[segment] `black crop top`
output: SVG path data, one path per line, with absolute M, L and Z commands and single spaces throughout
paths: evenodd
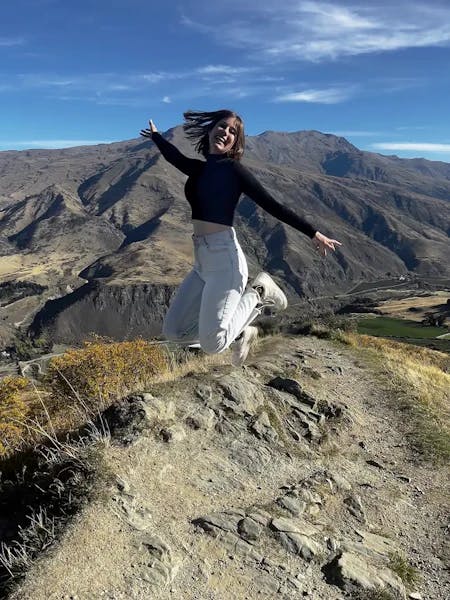
M 160 133 L 154 132 L 152 138 L 166 160 L 172 164 L 179 170 L 188 176 L 185 186 L 185 194 L 192 210 L 192 219 L 232 226 L 236 206 L 242 193 L 246 195 L 271 215 L 313 238 L 317 230 L 306 221 L 298 216 L 288 208 L 278 203 L 240 162 L 219 154 L 208 154 L 206 161 L 186 157 L 172 144 L 162 137 Z

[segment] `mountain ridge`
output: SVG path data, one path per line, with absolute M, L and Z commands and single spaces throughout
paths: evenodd
M 426 277 L 437 276 L 450 278 L 450 264 L 447 258 L 450 227 L 450 164 L 392 158 L 359 150 L 344 138 L 316 131 L 284 132 L 267 131 L 258 136 L 248 137 L 244 163 L 276 199 L 302 215 L 324 233 L 343 241 L 343 247 L 323 260 L 317 256 L 309 240 L 290 227 L 277 221 L 244 196 L 238 205 L 235 224 L 252 274 L 261 269 L 269 270 L 285 288 L 290 299 L 336 293 L 350 289 L 352 281 L 415 274 Z M 92 279 L 106 285 L 176 285 L 188 270 L 192 258 L 190 208 L 184 197 L 185 177 L 164 159 L 151 141 L 137 139 L 101 145 L 58 150 L 34 150 L 0 154 L 0 248 L 3 254 L 0 281 L 24 280 L 45 286 L 47 297 L 61 296 L 68 285 L 73 289 Z M 196 156 L 192 144 L 185 138 L 181 125 L 162 134 L 187 155 Z M 18 321 L 30 324 L 33 314 L 14 314 L 14 322 L 5 306 L 4 311 L 6 325 Z M 47 298 L 43 295 L 38 303 L 43 306 Z

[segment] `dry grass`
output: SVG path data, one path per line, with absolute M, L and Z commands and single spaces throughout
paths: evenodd
M 229 364 L 229 351 L 219 355 L 194 354 L 180 347 L 145 341 L 141 339 L 127 342 L 113 342 L 100 337 L 85 343 L 83 348 L 69 350 L 50 362 L 48 374 L 37 389 L 24 377 L 6 377 L 0 383 L 0 457 L 13 453 L 27 444 L 34 445 L 48 435 L 62 437 L 67 433 L 85 425 L 88 419 L 97 418 L 99 414 L 113 403 L 128 395 L 146 391 L 150 384 L 175 381 L 191 373 L 205 373 L 214 367 Z
M 391 388 L 400 402 L 399 407 L 408 411 L 411 416 L 409 436 L 413 446 L 419 450 L 424 457 L 438 463 L 446 463 L 450 458 L 450 357 L 444 353 L 384 339 L 354 334 L 342 334 L 342 340 L 354 347 L 368 349 L 381 367 Z
M 397 553 L 393 553 L 390 557 L 389 568 L 398 575 L 407 588 L 420 580 L 419 572 L 413 567 L 403 555 Z
M 448 292 L 441 291 L 429 296 L 414 296 L 409 298 L 388 300 L 380 303 L 376 308 L 382 311 L 384 315 L 416 321 L 421 321 L 424 317 L 425 313 L 444 304 L 449 296 Z M 411 306 L 419 310 L 415 312 L 408 310 Z
M 83 348 L 70 350 L 50 361 L 46 383 L 52 393 L 56 396 L 66 397 L 75 389 L 83 397 L 89 399 L 102 398 L 107 405 L 131 392 L 138 392 L 143 391 L 157 373 L 165 372 L 168 368 L 167 357 L 160 347 L 141 339 L 124 342 L 111 342 L 103 340 L 86 341 Z
M 24 428 L 20 423 L 26 418 L 29 412 L 29 407 L 26 401 L 24 393 L 29 386 L 29 382 L 25 377 L 9 376 L 3 378 L 0 382 L 0 457 L 7 454 L 11 449 L 15 447 L 20 440 L 23 434 Z

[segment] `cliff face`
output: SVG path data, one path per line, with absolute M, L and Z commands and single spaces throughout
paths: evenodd
M 79 343 L 94 332 L 115 339 L 126 340 L 140 336 L 147 338 L 160 334 L 162 321 L 174 288 L 173 286 L 144 284 L 116 286 L 102 284 L 93 280 L 71 293 L 59 299 L 47 301 L 44 307 L 35 317 L 30 327 L 30 333 L 35 337 L 44 333 L 56 343 L 75 344 Z

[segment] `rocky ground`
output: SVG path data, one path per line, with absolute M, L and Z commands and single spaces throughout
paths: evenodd
M 403 436 L 407 422 L 374 368 L 361 353 L 336 343 L 311 337 L 265 337 L 245 367 L 237 370 L 227 365 L 212 368 L 208 374 L 191 373 L 176 382 L 155 385 L 145 394 L 130 398 L 108 413 L 113 438 L 106 448 L 103 463 L 111 474 L 109 482 L 69 525 L 59 541 L 35 562 L 20 586 L 8 596 L 12 600 L 240 600 L 309 598 L 313 600 L 390 600 L 400 598 L 440 600 L 450 597 L 450 580 L 448 570 L 448 471 L 419 462 Z M 416 571 L 420 578 L 405 586 L 406 576 Z

